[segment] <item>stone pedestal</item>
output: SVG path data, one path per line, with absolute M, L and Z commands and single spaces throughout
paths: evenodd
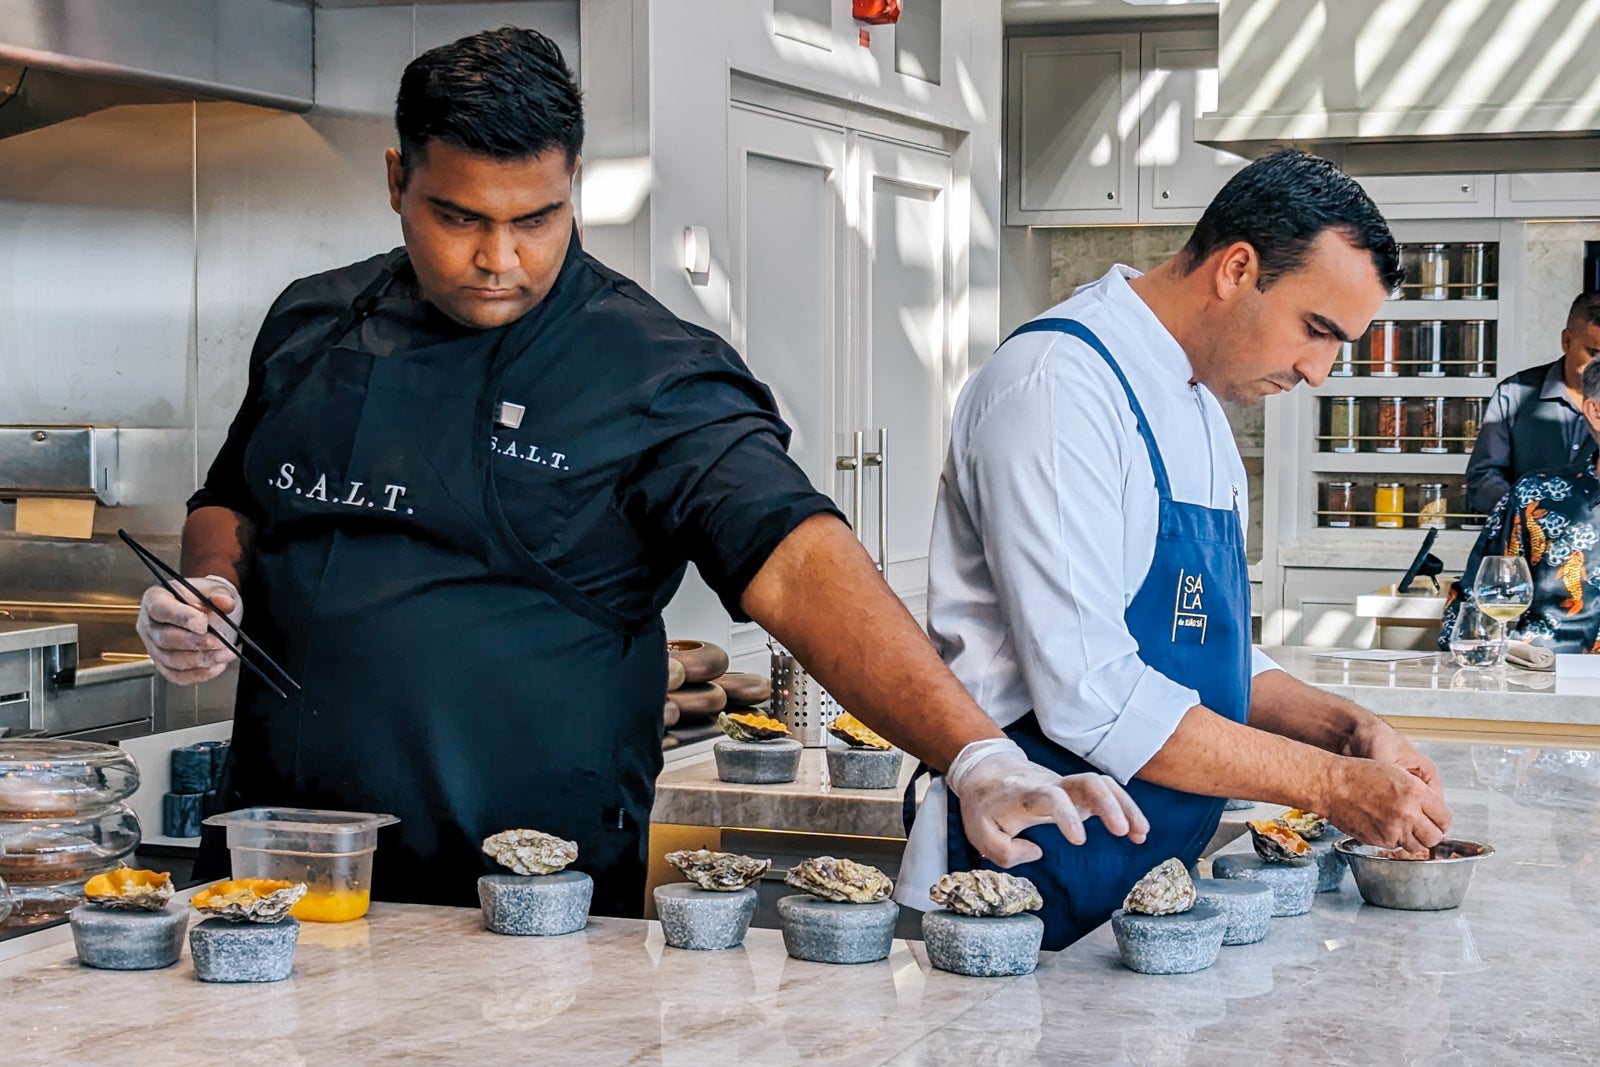
M 1216 961 L 1228 924 L 1226 917 L 1215 907 L 1197 904 L 1186 913 L 1154 916 L 1116 910 L 1112 916 L 1113 929 L 1123 964 L 1136 972 L 1155 975 L 1192 973 L 1209 967 Z
M 594 883 L 588 874 L 568 870 L 546 875 L 524 876 L 507 873 L 484 875 L 477 882 L 485 928 L 497 934 L 517 936 L 558 936 L 582 930 L 587 924 Z
M 1198 895 L 1197 904 L 1215 907 L 1222 912 L 1228 923 L 1223 940 L 1224 945 L 1252 944 L 1263 939 L 1268 932 L 1269 922 L 1276 904 L 1276 896 L 1271 886 L 1248 880 L 1211 878 L 1194 880 Z
M 780 898 L 777 904 L 785 946 L 789 955 L 797 959 L 824 963 L 847 964 L 874 962 L 888 957 L 900 908 L 892 899 L 868 904 L 839 903 L 824 901 L 808 895 L 797 894 Z
M 196 976 L 200 981 L 219 983 L 253 983 L 282 981 L 290 976 L 299 932 L 299 921 L 290 917 L 272 924 L 237 923 L 219 918 L 208 918 L 190 929 L 189 940 Z
M 715 742 L 713 752 L 719 779 L 725 782 L 740 784 L 780 784 L 794 781 L 797 775 L 803 747 L 800 741 L 790 738 L 782 738 L 761 742 L 742 742 L 727 738 Z
M 841 788 L 866 789 L 894 789 L 898 784 L 903 756 L 899 750 L 892 749 L 882 750 L 831 746 L 826 749 L 825 757 L 831 786 Z
M 924 913 L 921 926 L 930 961 L 935 968 L 953 973 L 978 977 L 996 977 L 1030 974 L 1036 968 L 1044 931 L 1043 921 L 1030 913 L 1003 917 L 972 917 L 942 909 Z
M 1300 859 L 1283 862 L 1269 863 L 1252 854 L 1234 853 L 1213 857 L 1212 876 L 1219 879 L 1244 879 L 1270 885 L 1275 895 L 1273 918 L 1306 914 L 1311 908 L 1318 881 L 1318 866 L 1312 859 Z
M 742 944 L 754 915 L 758 895 L 752 887 L 730 892 L 721 892 L 703 889 L 685 882 L 655 887 L 653 898 L 666 943 L 670 947 L 692 950 L 718 950 L 736 947 Z
M 102 969 L 123 970 L 148 970 L 169 967 L 179 961 L 188 923 L 188 914 L 185 909 L 169 907 L 160 911 L 114 910 L 84 904 L 70 913 L 70 924 L 79 960 L 86 966 Z

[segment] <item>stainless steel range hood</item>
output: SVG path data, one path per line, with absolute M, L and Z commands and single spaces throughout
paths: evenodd
M 312 103 L 313 13 L 310 0 L 0 0 L 0 138 L 123 104 L 167 103 L 197 99 L 226 100 L 296 111 L 308 110 Z
M 1290 143 L 1332 159 L 1354 174 L 1469 173 L 1600 169 L 1600 0 L 1221 0 L 1218 110 L 1195 121 L 1198 142 L 1253 157 Z

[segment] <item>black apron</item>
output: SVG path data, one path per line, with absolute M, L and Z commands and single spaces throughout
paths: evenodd
M 380 832 L 372 895 L 381 900 L 475 906 L 475 879 L 495 866 L 479 847 L 484 836 L 509 828 L 534 828 L 577 841 L 579 869 L 595 878 L 594 912 L 626 917 L 642 913 L 646 835 L 654 781 L 660 769 L 666 645 L 660 617 L 625 618 L 564 581 L 525 549 L 507 522 L 489 462 L 500 383 L 513 362 L 536 357 L 542 333 L 592 294 L 583 282 L 562 286 L 512 325 L 381 357 L 340 344 L 406 261 L 399 253 L 307 358 L 269 357 L 263 369 L 264 412 L 245 452 L 244 471 L 264 509 L 245 597 L 248 629 L 300 680 L 304 690 L 285 701 L 242 674 L 222 808 L 272 804 L 393 813 L 402 821 Z M 221 839 L 209 836 L 196 874 L 216 877 L 226 868 Z

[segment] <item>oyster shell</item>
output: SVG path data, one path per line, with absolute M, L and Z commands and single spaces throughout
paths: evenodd
M 979 917 L 1004 917 L 1042 908 L 1043 900 L 1034 884 L 1028 879 L 990 870 L 978 870 L 952 873 L 943 876 L 931 887 L 929 895 L 933 901 L 958 914 Z
M 205 914 L 237 922 L 268 924 L 281 922 L 306 893 L 307 884 L 263 879 L 244 879 L 221 882 L 196 894 L 191 901 L 194 907 Z
M 892 747 L 890 743 L 848 712 L 841 712 L 828 726 L 829 732 L 852 747 L 879 750 L 886 750 Z
M 733 892 L 747 887 L 759 879 L 771 866 L 771 860 L 759 860 L 743 855 L 701 849 L 669 852 L 665 857 L 666 861 L 701 889 L 723 892 Z
M 1307 841 L 1318 840 L 1331 828 L 1327 818 L 1314 813 L 1297 809 L 1290 809 L 1276 820 Z
M 740 742 L 761 742 L 789 736 L 790 732 L 786 724 L 779 720 L 756 713 L 733 713 L 723 712 L 718 715 L 717 724 L 728 737 Z
M 169 873 L 127 868 L 119 868 L 90 878 L 84 887 L 85 896 L 90 903 L 113 910 L 134 910 L 161 911 L 174 894 L 174 886 Z
M 873 903 L 886 900 L 892 892 L 893 883 L 883 872 L 874 867 L 847 859 L 822 856 L 802 861 L 789 870 L 785 877 L 785 883 L 826 901 L 857 903 Z
M 496 833 L 485 839 L 482 845 L 482 851 L 493 858 L 502 866 L 518 875 L 547 875 L 563 870 L 577 859 L 578 851 L 576 843 L 540 831 L 525 829 L 513 829 Z
M 1124 899 L 1123 908 L 1130 913 L 1153 915 L 1179 914 L 1189 911 L 1197 901 L 1197 891 L 1187 869 L 1178 858 L 1169 858 L 1150 871 L 1135 884 Z
M 1311 851 L 1310 844 L 1281 820 L 1254 820 L 1247 823 L 1257 855 L 1266 862 L 1285 862 L 1307 856 Z

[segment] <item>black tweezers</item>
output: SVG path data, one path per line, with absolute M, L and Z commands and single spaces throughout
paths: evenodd
M 118 529 L 117 534 L 135 553 L 168 592 L 180 601 L 184 599 L 167 579 L 173 579 L 215 615 L 229 624 L 240 644 L 256 653 L 265 665 L 278 675 L 282 682 L 298 692 L 302 687 L 263 649 L 241 629 L 216 605 L 166 562 L 142 545 L 123 529 Z M 284 689 L 213 626 L 208 622 L 207 632 L 218 639 L 249 670 L 281 698 L 289 699 Z

